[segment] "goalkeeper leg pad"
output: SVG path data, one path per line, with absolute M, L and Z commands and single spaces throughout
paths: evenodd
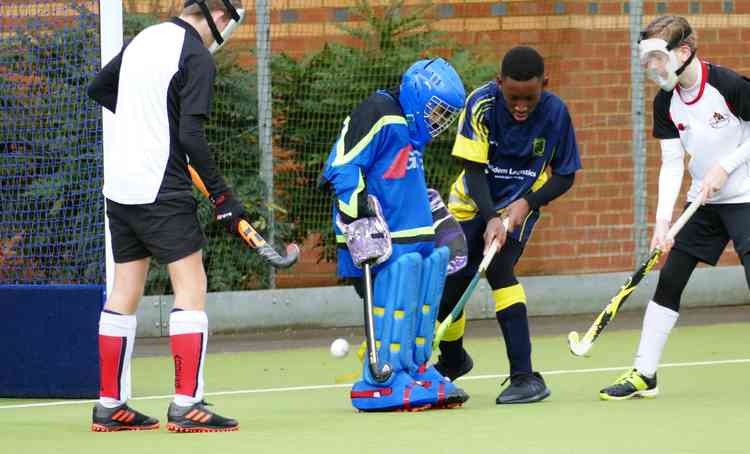
M 388 411 L 411 410 L 428 408 L 434 401 L 433 393 L 419 384 L 409 375 L 409 371 L 418 368 L 414 363 L 414 318 L 419 296 L 419 279 L 414 278 L 422 273 L 423 261 L 421 255 L 413 252 L 402 256 L 379 272 L 375 279 L 374 288 L 373 314 L 375 329 L 375 338 L 379 364 L 389 363 L 393 371 L 392 375 L 384 382 L 379 382 L 371 375 L 367 359 L 363 364 L 363 379 L 354 384 L 350 394 L 353 407 L 361 411 Z
M 442 247 L 437 249 L 428 257 L 423 260 L 419 299 L 420 303 L 416 309 L 415 317 L 415 325 L 416 335 L 414 351 L 414 367 L 410 371 L 411 376 L 423 387 L 431 393 L 433 399 L 431 403 L 432 407 L 454 407 L 459 406 L 468 400 L 469 396 L 441 374 L 429 362 L 432 355 L 432 345 L 437 315 L 447 272 L 447 267 L 450 254 L 448 248 Z

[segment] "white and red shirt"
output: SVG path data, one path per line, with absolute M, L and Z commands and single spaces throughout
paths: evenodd
M 688 167 L 692 180 L 688 195 L 688 202 L 696 199 L 703 177 L 715 164 L 729 162 L 736 159 L 736 152 L 740 146 L 750 141 L 750 80 L 729 69 L 701 61 L 701 77 L 695 88 L 686 91 L 678 85 L 671 93 L 661 90 L 654 99 L 654 119 L 653 136 L 660 140 L 678 139 L 691 158 Z M 750 203 L 750 161 L 740 157 L 740 163 L 728 164 L 732 169 L 724 186 L 709 199 L 709 203 Z

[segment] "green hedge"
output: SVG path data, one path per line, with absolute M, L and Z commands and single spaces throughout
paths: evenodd
M 331 195 L 314 188 L 331 146 L 335 142 L 343 121 L 353 108 L 377 89 L 394 87 L 399 83 L 401 73 L 417 60 L 431 56 L 445 56 L 462 76 L 467 92 L 495 75 L 496 65 L 482 63 L 469 49 L 452 41 L 446 34 L 431 30 L 430 25 L 435 14 L 434 7 L 427 5 L 410 9 L 406 15 L 403 1 L 392 1 L 389 6 L 377 12 L 365 1 L 360 1 L 350 14 L 363 20 L 363 25 L 356 29 L 340 26 L 345 31 L 353 45 L 329 44 L 319 51 L 298 60 L 282 54 L 276 57 L 272 66 L 276 145 L 290 152 L 297 167 L 292 171 L 279 174 L 276 181 L 285 191 L 283 202 L 290 214 L 290 219 L 294 225 L 293 238 L 300 242 L 314 233 L 321 232 L 322 259 L 333 259 L 335 251 L 331 222 Z M 445 194 L 459 170 L 454 159 L 450 157 L 450 149 L 455 136 L 455 125 L 426 148 L 425 164 L 428 184 Z

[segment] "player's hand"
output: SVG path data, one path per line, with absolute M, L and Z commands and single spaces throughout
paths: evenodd
M 240 201 L 235 198 L 231 192 L 227 191 L 213 199 L 215 210 L 215 219 L 221 223 L 229 233 L 238 234 L 238 226 L 241 220 L 249 221 L 248 215 Z
M 522 198 L 511 203 L 506 209 L 504 213 L 509 219 L 509 232 L 513 232 L 515 228 L 521 226 L 527 217 L 530 211 L 530 207 L 528 203 L 529 202 Z
M 705 200 L 707 200 L 722 188 L 728 177 L 728 173 L 719 164 L 715 164 L 708 172 L 703 179 L 701 185 L 700 192 L 705 195 Z
M 655 224 L 654 231 L 650 246 L 650 250 L 654 250 L 658 246 L 664 254 L 668 253 L 674 244 L 674 240 L 666 236 L 670 228 L 670 222 L 662 219 L 657 219 Z
M 503 246 L 507 238 L 507 232 L 500 217 L 493 217 L 487 224 L 484 234 L 484 245 L 485 245 L 483 253 L 486 255 L 493 241 L 497 242 L 498 250 Z

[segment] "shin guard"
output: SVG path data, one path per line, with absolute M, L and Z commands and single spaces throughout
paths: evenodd
M 443 247 L 435 250 L 429 257 L 424 259 L 419 294 L 419 303 L 415 315 L 415 324 L 416 334 L 414 352 L 414 368 L 410 370 L 410 375 L 426 390 L 431 394 L 431 406 L 440 407 L 459 405 L 465 401 L 468 397 L 464 392 L 439 373 L 429 362 L 432 355 L 432 345 L 438 310 L 446 277 L 449 252 L 447 248 Z
M 380 364 L 387 362 L 391 365 L 393 372 L 387 382 L 379 383 L 372 377 L 366 360 L 363 365 L 363 379 L 354 384 L 350 394 L 353 406 L 362 411 L 379 411 L 410 410 L 429 406 L 432 400 L 431 393 L 415 382 L 408 372 L 417 368 L 414 362 L 415 313 L 419 296 L 419 280 L 414 278 L 422 273 L 422 257 L 416 253 L 410 253 L 403 256 L 379 272 L 375 279 L 373 305 L 376 347 Z

